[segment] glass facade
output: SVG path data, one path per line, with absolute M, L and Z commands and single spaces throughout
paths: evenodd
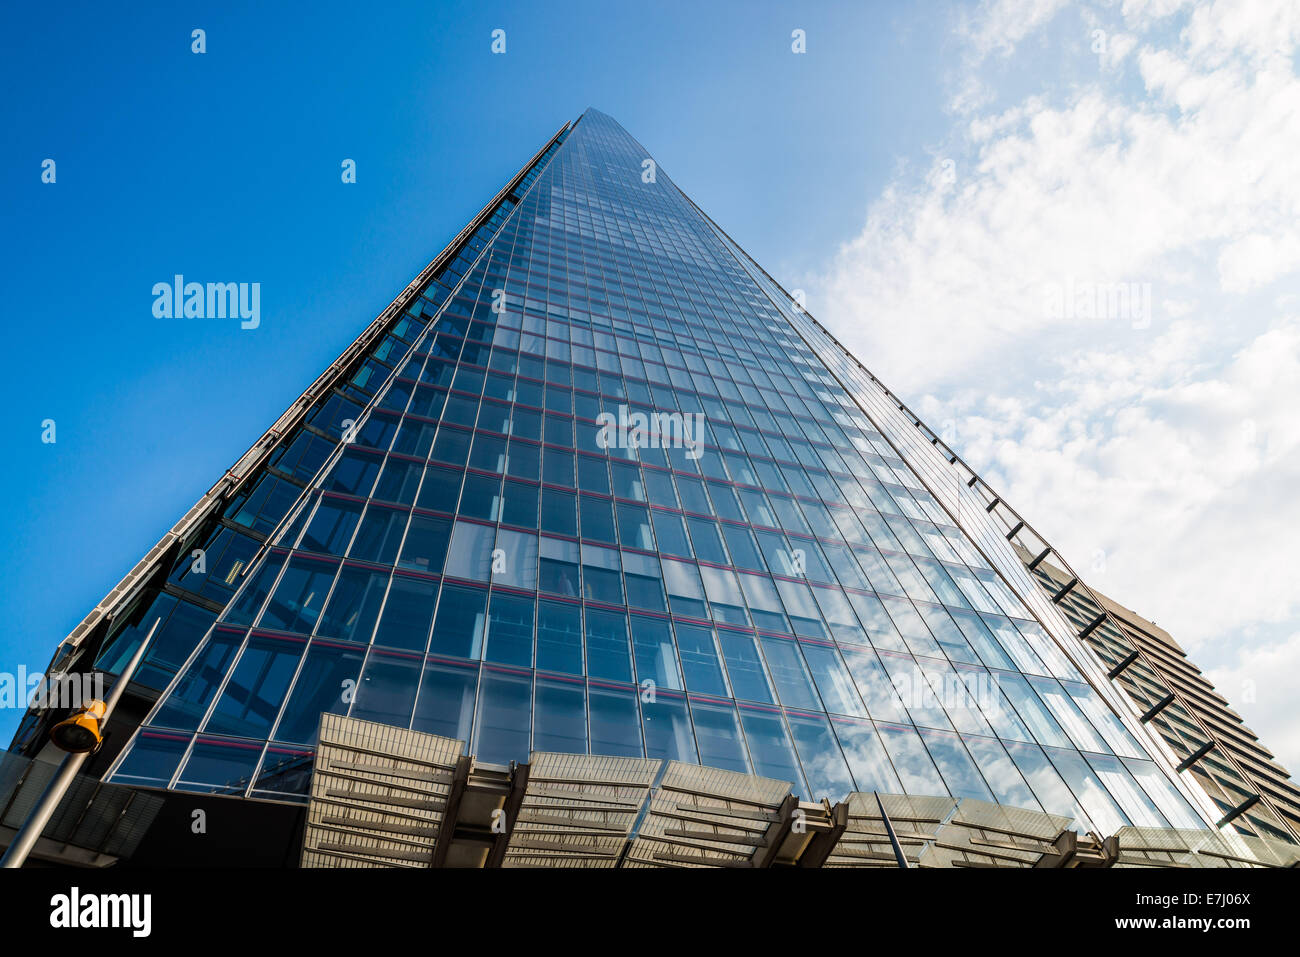
M 264 543 L 231 537 L 239 565 L 212 559 L 199 590 L 213 600 L 196 642 L 165 649 L 166 691 L 110 774 L 117 783 L 301 801 L 320 715 L 326 711 L 461 739 L 479 761 L 504 764 L 543 751 L 673 759 L 787 780 L 803 798 L 839 800 L 852 790 L 967 797 L 1060 814 L 1102 835 L 1124 826 L 1208 827 L 1205 805 L 1103 682 L 1095 660 L 1032 583 L 1003 536 L 981 523 L 934 453 L 870 377 L 685 196 L 614 119 L 591 109 L 547 152 L 491 218 L 458 271 L 430 281 L 386 355 L 367 364 L 351 417 L 322 445 L 308 431 L 296 453 L 301 484 L 250 493 L 240 514 L 263 514 Z

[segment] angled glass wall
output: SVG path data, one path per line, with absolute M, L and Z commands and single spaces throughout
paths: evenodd
M 518 201 L 416 335 L 249 569 L 110 775 L 118 783 L 302 801 L 319 715 L 328 711 L 462 739 L 481 762 L 526 761 L 532 750 L 675 759 L 791 781 L 800 796 L 838 800 L 853 790 L 975 798 L 1062 815 L 1102 835 L 1130 826 L 1208 827 L 1206 811 L 1097 680 L 1095 663 L 1051 609 L 1028 605 L 1011 585 L 1026 573 L 932 493 L 933 479 L 896 436 L 879 432 L 864 397 L 871 380 L 850 381 L 810 322 L 676 187 L 614 119 L 590 109 L 518 194 Z

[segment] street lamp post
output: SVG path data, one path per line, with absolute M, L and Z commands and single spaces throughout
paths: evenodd
M 56 746 L 66 751 L 57 771 L 11 843 L 0 862 L 0 869 L 21 868 L 87 757 L 99 748 L 109 718 L 143 656 L 160 622 L 158 618 L 114 685 L 106 701 L 93 701 L 51 729 L 51 739 Z

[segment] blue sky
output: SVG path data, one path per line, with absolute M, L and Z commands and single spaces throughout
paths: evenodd
M 1288 478 L 1300 475 L 1300 428 L 1276 413 L 1300 392 L 1300 325 L 1296 321 L 1300 187 L 1287 184 L 1300 141 L 1294 54 L 1300 28 L 1286 3 L 991 0 L 982 3 L 330 4 L 198 4 L 5 10 L 0 181 L 5 222 L 0 290 L 12 368 L 4 383 L 7 466 L 0 475 L 8 547 L 0 551 L 0 599 L 9 611 L 0 670 L 43 667 L 51 648 L 554 131 L 592 104 L 623 122 L 682 188 L 852 346 L 1101 587 L 1171 629 L 1283 759 L 1300 760 L 1300 724 L 1288 700 L 1300 662 L 1300 587 L 1278 529 L 1300 525 Z M 262 326 L 154 319 L 150 288 L 179 272 L 194 280 L 261 282 Z M 1149 286 L 1153 305 L 1145 321 L 1065 321 L 1043 314 L 1043 290 L 1075 283 Z M 357 184 L 340 183 L 342 159 L 357 161 Z M 790 52 L 794 28 L 806 30 L 807 54 Z M 40 442 L 42 420 L 56 420 L 57 443 Z M 192 29 L 205 29 L 207 53 L 191 53 Z M 506 30 L 506 54 L 490 53 L 494 28 Z M 0 738 L 8 739 L 18 715 L 0 711 Z M 57 182 L 40 182 L 44 159 L 56 160 Z

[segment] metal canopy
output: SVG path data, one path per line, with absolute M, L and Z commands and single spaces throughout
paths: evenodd
M 465 742 L 326 713 L 322 715 L 301 862 L 303 867 L 432 867 L 436 843 Z
M 1164 829 L 1145 827 L 1124 827 L 1115 834 L 1119 844 L 1119 866 L 1196 868 L 1217 867 L 1300 867 L 1300 847 L 1274 840 L 1242 835 L 1238 833 L 1183 829 Z
M 932 867 L 1295 866 L 1300 848 L 1212 832 L 1127 827 L 1110 837 L 1073 832 L 1070 818 L 967 798 L 853 792 L 841 803 L 800 801 L 787 782 L 732 771 L 656 759 L 534 752 L 527 764 L 483 765 L 466 754 L 464 741 L 328 714 L 322 716 L 302 857 L 303 867 L 510 867 L 616 868 L 900 867 L 899 853 L 909 867 Z
M 641 814 L 662 763 L 655 760 L 535 752 L 530 759 L 528 781 L 502 864 L 506 867 L 552 867 L 607 868 L 617 866 L 632 831 Z

